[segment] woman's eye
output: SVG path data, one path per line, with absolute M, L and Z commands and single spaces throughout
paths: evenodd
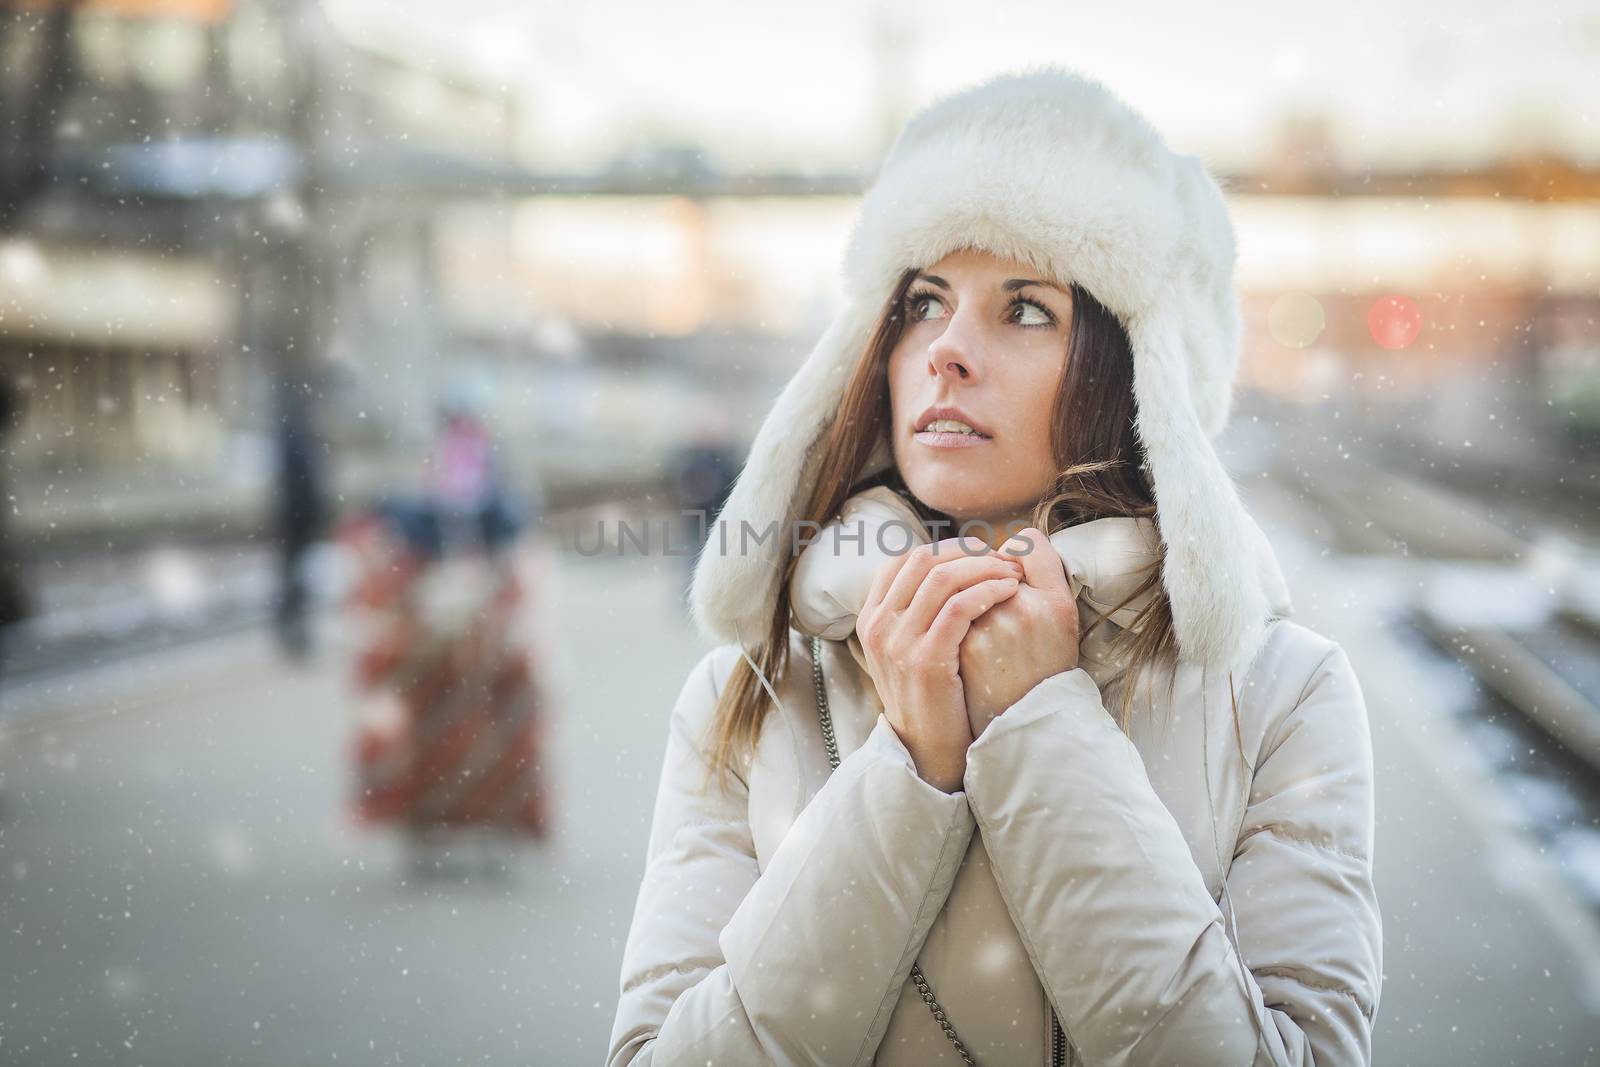
M 1027 301 L 1019 301 L 1017 308 L 1025 316 L 1018 320 L 1020 325 L 1029 326 L 1040 326 L 1049 325 L 1052 321 L 1051 317 L 1037 305 Z M 1031 321 L 1027 316 L 1032 315 Z
M 925 304 L 942 304 L 939 299 L 931 294 L 919 294 L 913 296 L 908 303 L 911 318 L 915 321 L 920 321 L 926 317 L 923 313 Z

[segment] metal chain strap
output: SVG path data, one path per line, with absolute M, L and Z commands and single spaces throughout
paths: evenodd
M 812 666 L 817 705 L 823 739 L 831 767 L 836 769 L 841 761 L 823 681 L 821 658 L 822 637 L 811 636 Z M 974 1060 L 957 1035 L 943 1008 L 938 1003 L 919 965 L 914 962 L 910 974 L 923 1000 L 968 1067 L 976 1067 Z

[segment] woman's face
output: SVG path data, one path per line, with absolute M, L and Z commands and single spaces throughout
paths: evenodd
M 954 536 L 966 520 L 986 520 L 998 530 L 1010 521 L 1021 527 L 1058 472 L 1050 444 L 1052 408 L 1065 365 L 1073 311 L 1070 291 L 1019 263 L 976 250 L 960 250 L 920 272 L 907 291 L 904 333 L 891 354 L 888 369 L 894 460 L 908 487 L 920 501 L 953 517 L 959 529 L 938 531 L 940 537 Z M 954 417 L 982 435 L 938 431 L 959 429 L 927 414 L 939 406 L 959 409 Z

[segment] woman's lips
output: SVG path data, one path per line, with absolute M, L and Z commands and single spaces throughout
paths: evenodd
M 968 448 L 974 447 L 992 442 L 993 438 L 981 435 L 956 432 L 919 431 L 913 434 L 914 440 L 921 444 L 937 449 Z

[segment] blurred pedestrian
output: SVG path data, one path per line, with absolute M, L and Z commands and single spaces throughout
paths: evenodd
M 692 435 L 677 455 L 673 475 L 673 491 L 677 501 L 684 531 L 684 550 L 683 593 L 686 599 L 696 560 L 716 516 L 726 502 L 741 465 L 741 454 L 726 419 L 718 409 L 708 404 L 695 420 Z
M 527 481 L 518 493 L 511 490 L 510 479 L 488 419 L 492 388 L 482 377 L 462 375 L 452 380 L 439 407 L 439 426 L 428 465 L 425 491 L 443 543 L 458 543 L 496 553 L 513 543 L 517 535 L 537 518 L 544 505 L 538 483 Z
M 279 456 L 276 528 L 279 551 L 279 593 L 275 613 L 275 625 L 281 649 L 292 659 L 302 660 L 309 655 L 312 647 L 310 612 L 311 592 L 307 564 L 309 551 L 322 532 L 326 517 L 324 487 L 325 444 L 317 438 L 313 412 L 314 394 L 303 385 L 284 381 L 278 391 L 277 443 Z
M 18 392 L 9 377 L 0 377 L 0 677 L 4 671 L 7 647 L 14 626 L 30 616 L 34 610 L 34 603 L 25 583 L 20 556 L 16 551 L 10 535 L 10 519 L 13 509 L 9 492 L 9 451 L 5 445 L 16 423 L 20 421 Z
M 21 561 L 11 542 L 9 518 L 12 510 L 9 492 L 9 451 L 5 445 L 16 423 L 20 421 L 18 392 L 8 377 L 0 376 L 0 690 L 4 689 L 4 672 L 7 660 L 8 645 L 12 639 L 14 627 L 34 613 L 35 606 L 24 579 Z M 0 821 L 4 818 L 6 804 L 4 792 L 0 792 Z

